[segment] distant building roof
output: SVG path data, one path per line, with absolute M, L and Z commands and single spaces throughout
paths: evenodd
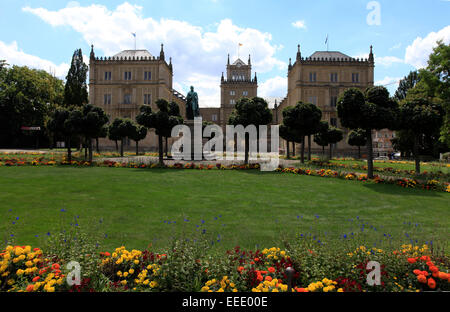
M 243 66 L 244 65 L 245 66 L 246 65 L 242 60 L 238 58 L 232 65 L 238 65 Z
M 314 58 L 326 58 L 330 59 L 334 58 L 338 59 L 339 58 L 351 58 L 351 57 L 340 52 L 336 51 L 316 51 L 309 57 Z
M 113 56 L 116 57 L 138 57 L 152 57 L 152 55 L 146 50 L 125 50 Z

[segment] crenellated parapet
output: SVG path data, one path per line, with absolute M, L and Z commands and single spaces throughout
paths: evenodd
M 144 56 L 138 57 L 132 56 L 126 57 L 128 56 L 122 57 L 123 56 L 117 57 L 113 56 L 111 57 L 96 57 L 95 60 L 97 62 L 114 62 L 133 61 L 159 61 L 160 59 L 160 57 L 151 56 L 151 57 Z

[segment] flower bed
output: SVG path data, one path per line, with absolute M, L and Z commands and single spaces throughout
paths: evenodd
M 61 259 L 56 255 L 46 255 L 45 251 L 27 246 L 7 246 L 0 254 L 0 291 L 17 292 L 93 291 L 169 291 L 178 290 L 178 278 L 182 279 L 182 274 L 187 274 L 192 286 L 191 291 L 212 292 L 343 292 L 366 291 L 450 291 L 450 275 L 448 271 L 448 257 L 433 255 L 428 246 L 402 245 L 399 249 L 390 252 L 375 248 L 360 246 L 350 253 L 333 255 L 337 263 L 342 266 L 338 270 L 328 269 L 321 250 L 304 249 L 300 252 L 294 250 L 283 250 L 278 247 L 253 251 L 242 250 L 238 247 L 226 252 L 226 256 L 218 255 L 214 258 L 206 256 L 192 258 L 191 262 L 183 262 L 181 266 L 192 268 L 182 270 L 174 264 L 179 255 L 175 248 L 164 254 L 137 250 L 128 251 L 122 246 L 111 252 L 102 252 L 97 255 L 84 255 L 95 258 L 97 270 L 92 276 L 82 276 L 81 285 L 69 286 L 65 278 L 70 273 L 66 268 L 67 260 Z M 365 281 L 370 270 L 366 269 L 367 262 L 372 260 L 379 261 L 381 265 L 381 285 L 371 286 Z M 313 267 L 304 265 L 307 261 L 315 263 Z M 293 273 L 288 277 L 288 267 Z
M 127 168 L 139 168 L 143 169 L 150 168 L 185 169 L 210 170 L 216 169 L 221 170 L 241 170 L 260 169 L 259 163 L 243 165 L 225 165 L 218 163 L 214 165 L 212 164 L 205 165 L 205 164 L 188 163 L 184 164 L 178 163 L 162 166 L 157 163 L 147 164 L 128 162 L 118 162 L 110 160 L 105 160 L 102 162 L 72 161 L 69 163 L 64 156 L 60 161 L 54 159 L 32 158 L 16 158 L 0 158 L 0 166 L 50 166 L 61 165 L 83 167 L 95 166 L 104 167 Z M 283 173 L 288 173 L 324 177 L 339 178 L 349 180 L 397 185 L 406 188 L 418 188 L 426 190 L 432 190 L 450 192 L 450 183 L 440 181 L 433 179 L 421 181 L 414 178 L 389 177 L 382 177 L 375 175 L 373 179 L 368 179 L 367 175 L 359 172 L 352 172 L 338 171 L 330 169 L 323 169 L 300 168 L 292 167 L 284 168 L 280 166 L 276 170 L 276 172 Z

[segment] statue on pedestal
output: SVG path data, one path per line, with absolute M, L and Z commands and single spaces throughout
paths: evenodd
M 189 120 L 193 120 L 195 116 L 196 117 L 199 117 L 200 115 L 198 101 L 198 96 L 196 92 L 195 93 L 194 88 L 192 85 L 190 88 L 190 92 L 187 94 L 186 99 L 186 119 Z

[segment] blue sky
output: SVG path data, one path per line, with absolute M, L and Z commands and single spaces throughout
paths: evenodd
M 223 0 L 167 1 L 57 1 L 38 1 L 2 0 L 0 12 L 0 59 L 7 59 L 8 63 L 29 66 L 53 71 L 59 77 L 65 77 L 73 51 L 80 47 L 87 56 L 92 42 L 97 56 L 112 55 L 124 49 L 132 49 L 135 42 L 130 32 L 137 32 L 137 48 L 147 49 L 154 55 L 159 55 L 160 43 L 164 43 L 166 57 L 172 56 L 174 67 L 174 87 L 185 94 L 192 83 L 199 93 L 201 106 L 219 106 L 220 76 L 225 67 L 227 54 L 236 59 L 238 43 L 243 43 L 239 53 L 245 62 L 251 53 L 253 66 L 258 75 L 259 94 L 269 98 L 286 96 L 286 71 L 289 57 L 295 58 L 297 44 L 301 44 L 302 56 L 308 56 L 319 50 L 326 50 L 325 39 L 328 33 L 330 50 L 339 51 L 354 57 L 366 57 L 372 44 L 376 58 L 375 81 L 386 86 L 392 92 L 397 88 L 396 82 L 411 70 L 425 66 L 427 57 L 438 38 L 450 44 L 450 0 L 408 0 L 372 1 L 360 0 L 338 1 L 325 0 L 307 1 L 245 1 Z

